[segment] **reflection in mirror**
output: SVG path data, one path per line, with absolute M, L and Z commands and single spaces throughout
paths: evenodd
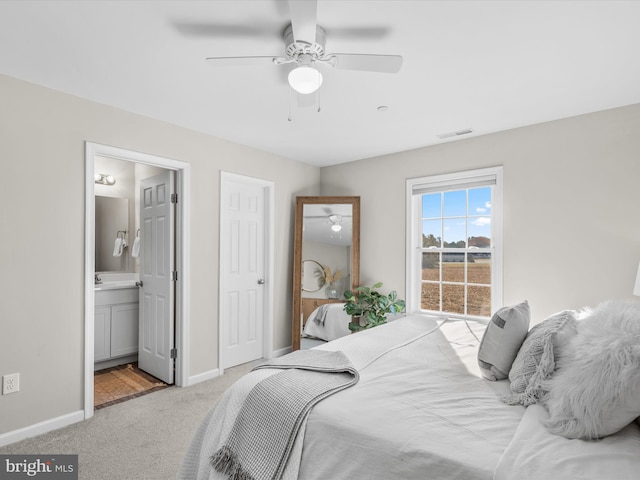
M 352 204 L 305 204 L 303 208 L 303 216 L 304 220 L 303 229 L 302 258 L 311 258 L 320 264 L 320 270 L 313 273 L 325 288 L 316 294 L 312 294 L 303 288 L 302 298 L 323 298 L 342 299 L 344 291 L 350 288 L 352 233 Z
M 118 238 L 124 238 L 128 243 L 129 239 L 128 231 L 129 225 L 129 200 L 124 198 L 103 197 L 95 195 L 95 272 L 120 272 L 128 270 L 128 255 L 125 253 L 126 249 Z
M 322 311 L 322 327 L 329 317 L 326 313 L 330 303 L 336 312 L 341 328 L 330 334 L 336 336 L 349 333 L 347 325 L 350 319 L 341 309 L 345 291 L 354 288 L 359 283 L 359 224 L 360 212 L 359 197 L 297 197 L 296 202 L 295 236 L 294 241 L 294 283 L 293 294 L 292 347 L 294 351 L 300 348 L 302 330 L 309 319 L 317 317 Z M 328 340 L 333 338 L 324 338 L 324 333 L 317 338 Z
M 303 292 L 318 292 L 325 284 L 325 278 L 323 265 L 314 260 L 303 260 L 302 265 L 302 282 L 301 287 Z

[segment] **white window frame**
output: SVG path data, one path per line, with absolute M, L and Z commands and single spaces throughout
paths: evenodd
M 485 179 L 495 179 L 492 197 L 491 238 L 491 256 L 492 260 L 491 277 L 491 303 L 492 313 L 502 306 L 503 300 L 503 166 L 497 166 L 458 172 L 407 179 L 406 186 L 406 307 L 407 313 L 432 315 L 435 313 L 421 310 L 421 251 L 422 247 L 421 194 L 413 194 L 414 190 L 425 189 L 431 189 L 435 192 L 468 188 Z M 475 318 L 487 321 L 487 317 L 480 317 L 444 312 L 440 315 L 452 318 Z

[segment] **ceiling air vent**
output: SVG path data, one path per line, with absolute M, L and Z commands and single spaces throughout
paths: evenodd
M 436 135 L 440 139 L 445 139 L 453 137 L 460 136 L 468 134 L 473 133 L 473 129 L 469 128 L 470 129 L 464 129 L 452 132 Z

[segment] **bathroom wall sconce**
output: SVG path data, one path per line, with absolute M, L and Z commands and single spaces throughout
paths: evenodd
M 110 175 L 96 173 L 94 176 L 94 180 L 96 184 L 109 185 L 114 185 L 116 182 L 116 178 Z

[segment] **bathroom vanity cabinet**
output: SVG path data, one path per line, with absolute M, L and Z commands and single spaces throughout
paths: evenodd
M 94 340 L 94 362 L 102 362 L 121 357 L 137 354 L 138 350 L 138 342 L 139 306 L 138 302 L 139 290 L 135 288 L 96 290 L 95 295 Z

